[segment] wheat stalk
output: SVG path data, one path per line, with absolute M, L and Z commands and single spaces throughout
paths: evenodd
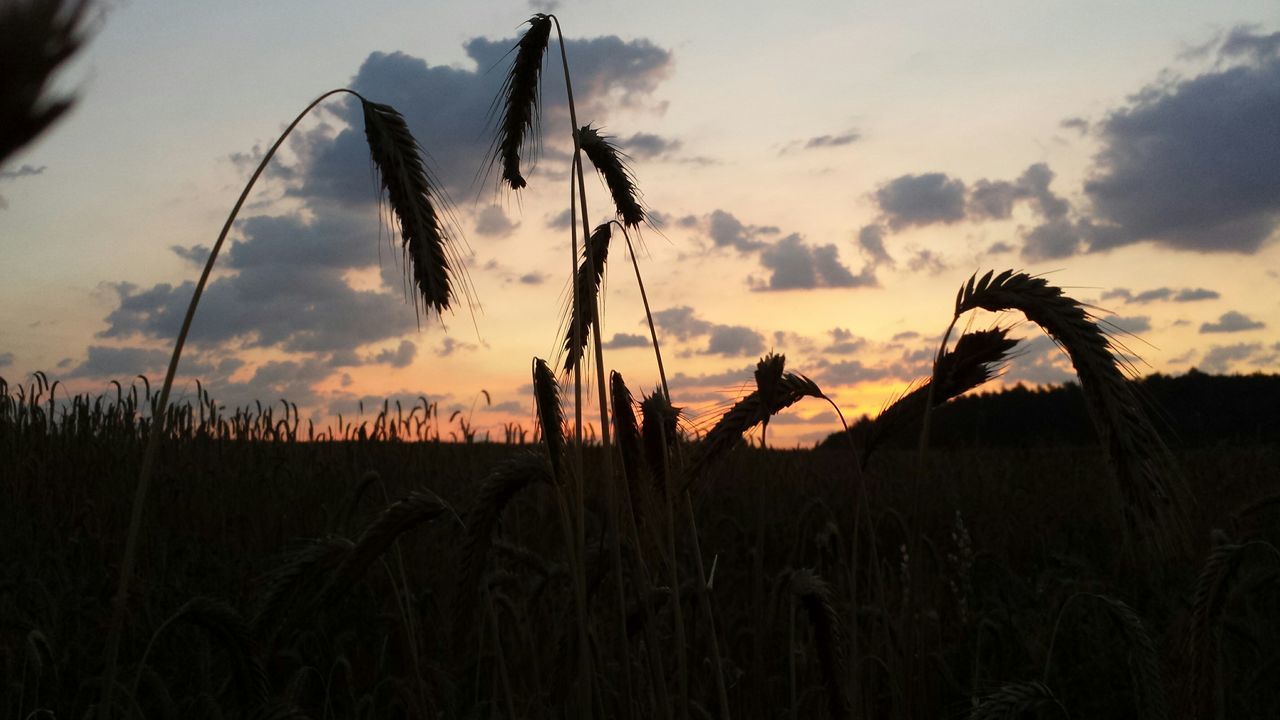
M 513 189 L 524 188 L 527 183 L 521 172 L 521 154 L 528 142 L 531 134 L 535 136 L 539 120 L 540 93 L 539 82 L 543 61 L 549 42 L 551 18 L 539 12 L 528 20 L 529 30 L 519 39 L 514 60 L 504 82 L 501 94 L 502 112 L 492 150 L 492 162 L 501 162 L 503 180 Z
M 637 227 L 646 220 L 646 215 L 640 199 L 640 194 L 632 171 L 625 161 L 626 156 L 610 141 L 611 137 L 600 134 L 596 129 L 587 124 L 578 131 L 578 144 L 604 180 L 614 202 L 617 215 L 622 218 L 623 224 L 628 227 Z
M 328 579 L 353 549 L 354 543 L 344 538 L 331 537 L 308 542 L 288 552 L 272 571 L 259 580 L 262 589 L 257 612 L 252 623 L 254 635 L 269 643 L 276 633 L 288 623 L 294 608 L 300 605 L 302 600 L 318 595 L 324 588 Z
M 995 276 L 991 270 L 979 279 L 976 274 L 957 292 L 954 317 L 978 308 L 994 312 L 1017 310 L 1042 328 L 1068 355 L 1078 375 L 1094 424 L 1113 464 L 1125 505 L 1127 524 L 1170 551 L 1184 547 L 1183 489 L 1169 452 L 1135 395 L 1112 340 L 1088 309 L 1042 278 L 1007 270 Z M 1154 527 L 1149 534 L 1140 519 Z

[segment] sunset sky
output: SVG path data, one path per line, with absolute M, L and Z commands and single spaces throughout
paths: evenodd
M 1046 275 L 1121 329 L 1143 372 L 1280 372 L 1280 2 L 807 2 L 785 10 L 781 3 L 592 2 L 219 2 L 129 0 L 107 4 L 86 48 L 58 79 L 79 101 L 67 118 L 0 168 L 0 376 L 14 382 L 39 369 L 81 391 L 102 392 L 111 378 L 159 377 L 209 246 L 262 152 L 308 101 L 344 85 L 403 112 L 450 199 L 477 304 L 419 324 L 403 290 L 400 257 L 381 222 L 358 106 L 336 97 L 305 121 L 250 196 L 200 308 L 176 390 L 189 398 L 199 377 L 225 405 L 289 398 L 321 421 L 382 399 L 427 397 L 499 434 L 505 420 L 533 427 L 529 359 L 555 356 L 568 289 L 568 116 L 556 45 L 546 57 L 542 152 L 526 189 L 514 194 L 486 175 L 495 99 L 523 21 L 533 12 L 554 11 L 564 27 L 580 120 L 602 128 L 626 151 L 658 229 L 645 229 L 640 259 L 677 403 L 705 422 L 740 394 L 761 354 L 786 352 L 789 369 L 814 377 L 850 418 L 872 413 L 927 372 L 959 287 L 974 271 L 1013 268 Z M 617 245 L 606 277 L 605 365 L 623 373 L 634 392 L 652 391 L 658 380 L 635 279 Z M 1072 376 L 1066 358 L 1034 327 L 1020 322 L 1016 334 L 1030 338 L 999 383 L 1058 383 Z M 775 444 L 811 443 L 839 427 L 829 408 L 801 403 L 769 427 Z M 613 214 L 604 186 L 593 176 L 588 181 L 593 224 Z M 1020 319 L 984 316 L 973 327 Z

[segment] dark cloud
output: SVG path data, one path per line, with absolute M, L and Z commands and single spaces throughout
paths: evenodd
M 1138 315 L 1136 316 L 1117 316 L 1106 318 L 1106 322 L 1127 333 L 1142 333 L 1151 331 L 1150 316 Z
M 1022 341 L 1019 345 L 1005 375 L 1005 382 L 1020 382 L 1038 385 L 1060 384 L 1075 379 L 1075 375 L 1069 360 L 1064 352 L 1048 336 L 1038 335 L 1031 339 Z
M 711 330 L 707 347 L 701 354 L 719 355 L 727 357 L 735 357 L 760 354 L 765 350 L 765 344 L 764 337 L 759 333 L 747 327 L 741 326 L 715 325 Z
M 170 246 L 170 250 L 180 258 L 195 265 L 202 266 L 207 262 L 211 250 L 209 246 L 198 244 L 191 246 L 186 246 L 176 245 Z
M 650 342 L 649 338 L 639 334 L 619 333 L 615 333 L 611 339 L 605 343 L 603 347 L 610 349 L 619 349 L 643 347 L 649 346 Z
M 834 328 L 827 333 L 831 336 L 831 343 L 823 348 L 822 352 L 834 354 L 851 354 L 862 350 L 867 346 L 867 341 L 854 335 L 850 330 L 843 328 Z
M 1185 288 L 1178 291 L 1176 295 L 1171 299 L 1175 302 L 1189 302 L 1218 299 L 1220 298 L 1220 294 L 1213 290 L 1202 288 Z
M 1249 360 L 1263 348 L 1260 343 L 1240 343 L 1231 345 L 1221 346 L 1216 345 L 1207 350 L 1199 364 L 1199 369 L 1206 372 L 1219 374 L 1228 372 L 1232 365 Z
M 0 170 L 0 180 L 12 180 L 26 177 L 37 176 L 43 173 L 47 169 L 47 165 L 38 167 L 27 164 L 25 164 L 14 170 Z
M 376 363 L 389 365 L 394 368 L 403 368 L 409 366 L 417 356 L 418 348 L 414 343 L 408 340 L 402 340 L 398 347 L 385 349 L 377 354 L 374 359 Z
M 774 226 L 746 226 L 733 215 L 717 208 L 707 217 L 708 233 L 716 247 L 732 247 L 742 252 L 749 252 L 761 249 L 766 245 L 760 238 L 777 234 L 780 230 Z
M 1079 227 L 1069 220 L 1061 218 L 1039 224 L 1024 235 L 1024 244 L 1021 254 L 1025 259 L 1035 261 L 1058 259 L 1070 256 L 1078 252 L 1083 239 Z
M 999 241 L 989 246 L 986 251 L 987 254 L 1002 254 L 1011 252 L 1015 250 L 1014 246 L 1002 241 Z
M 815 374 L 815 379 L 824 387 L 833 386 L 848 385 L 900 376 L 896 369 L 885 366 L 869 366 L 856 359 L 836 362 L 830 362 L 824 358 L 817 362 L 818 370 Z
M 662 159 L 670 156 L 682 147 L 681 140 L 665 137 L 651 133 L 638 132 L 627 138 L 618 141 L 619 148 L 632 157 L 638 159 Z
M 556 214 L 548 216 L 545 221 L 548 228 L 560 230 L 569 230 L 571 226 L 573 215 L 570 208 L 565 208 L 564 210 Z
M 714 324 L 697 317 L 695 311 L 690 306 L 680 306 L 658 311 L 653 313 L 653 319 L 656 325 L 662 330 L 662 334 L 683 341 L 708 334 Z
M 475 225 L 475 232 L 481 236 L 504 237 L 509 235 L 518 227 L 518 223 L 513 223 L 498 205 L 488 205 L 477 214 Z
M 915 252 L 908 262 L 908 268 L 913 272 L 924 272 L 931 275 L 936 275 L 947 269 L 947 264 L 935 253 L 931 250 L 927 249 L 920 249 Z
M 479 349 L 476 344 L 460 341 L 452 337 L 445 337 L 442 342 L 440 348 L 435 351 L 435 354 L 441 357 L 448 357 L 458 352 L 467 351 L 473 351 Z
M 894 334 L 891 339 L 896 342 L 905 340 L 914 339 L 921 337 L 920 333 L 916 331 L 904 331 Z
M 374 101 L 390 104 L 405 116 L 412 132 L 428 153 L 431 170 L 448 192 L 458 198 L 472 186 L 490 149 L 491 105 L 498 95 L 516 38 L 497 40 L 474 38 L 463 46 L 475 69 L 431 64 L 426 60 L 403 53 L 370 53 L 349 85 Z M 615 36 L 566 41 L 568 55 L 574 59 L 574 88 L 579 116 L 602 122 L 613 107 L 638 106 L 671 71 L 671 53 L 644 39 L 625 41 Z M 356 102 L 349 100 L 327 106 L 347 126 L 334 137 L 314 138 L 293 143 L 300 156 L 307 159 L 300 184 L 292 189 L 293 194 L 353 203 L 369 202 L 374 198 L 361 112 Z M 568 128 L 568 115 L 562 74 L 545 71 L 541 96 L 544 128 Z M 565 151 L 559 138 L 568 132 L 547 133 L 547 154 Z M 531 170 L 536 164 L 529 158 L 524 167 Z
M 1077 132 L 1081 135 L 1087 134 L 1091 125 L 1085 118 L 1079 117 L 1070 117 L 1062 120 L 1059 124 L 1063 129 L 1073 130 Z
M 956 222 L 965 218 L 965 185 L 961 180 L 951 178 L 942 173 L 928 173 L 919 175 L 903 175 L 888 182 L 876 191 L 875 197 L 886 221 L 892 229 L 897 230 L 912 226 Z
M 1214 333 L 1229 333 L 1255 330 L 1265 328 L 1265 323 L 1254 320 L 1236 311 L 1229 311 L 1222 314 L 1216 322 L 1201 324 L 1199 331 L 1201 334 Z
M 116 347 L 92 345 L 87 348 L 88 358 L 70 370 L 67 377 L 102 377 L 113 378 L 132 377 L 139 374 L 148 375 L 155 375 L 164 371 L 172 354 L 166 350 L 137 347 Z M 208 365 L 188 359 L 182 366 L 183 373 L 189 375 L 206 373 L 211 369 Z
M 518 279 L 521 284 L 532 285 L 539 285 L 545 282 L 548 276 L 544 273 L 534 271 L 528 273 L 522 274 Z
M 1243 64 L 1217 69 L 1184 81 L 1148 87 L 1136 95 L 1129 105 L 1113 112 L 1098 126 L 1102 147 L 1084 190 L 1092 205 L 1096 226 L 1089 249 L 1102 250 L 1147 240 L 1169 248 L 1205 252 L 1255 253 L 1280 224 L 1280 141 L 1280 65 L 1276 35 L 1258 35 L 1247 29 L 1238 29 L 1229 36 L 1222 51 L 1224 57 L 1244 60 Z
M 852 130 L 836 135 L 823 135 L 810 138 L 804 144 L 805 149 L 837 147 L 848 145 L 853 143 L 861 139 L 861 135 L 857 130 Z
M 839 260 L 839 252 L 834 244 L 809 245 L 797 234 L 792 234 L 779 241 L 761 249 L 759 259 L 762 266 L 771 272 L 768 283 L 755 288 L 759 290 L 782 290 L 811 289 L 821 287 L 855 287 L 875 285 L 875 277 L 869 268 L 856 276 Z
M 15 358 L 14 353 L 10 352 L 0 353 L 0 368 L 8 367 L 12 365 Z
M 884 245 L 885 228 L 881 225 L 871 224 L 861 228 L 858 234 L 858 243 L 868 264 L 873 268 L 877 268 L 883 265 L 891 268 L 895 265 L 892 258 L 887 252 Z

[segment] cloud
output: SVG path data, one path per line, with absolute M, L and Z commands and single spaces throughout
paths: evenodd
M 947 264 L 936 254 L 932 250 L 926 249 L 921 249 L 916 251 L 908 263 L 908 268 L 913 272 L 924 272 L 932 275 L 936 275 L 948 268 Z
M 164 370 L 170 359 L 171 353 L 158 349 L 135 347 L 115 347 L 94 345 L 87 348 L 88 358 L 74 367 L 66 376 L 71 377 L 131 377 L 141 374 L 155 374 Z M 183 371 L 189 375 L 192 371 L 192 366 L 184 362 Z
M 815 374 L 815 379 L 823 386 L 849 385 L 901 376 L 896 369 L 886 366 L 869 366 L 856 359 L 836 362 L 831 362 L 823 358 L 818 361 L 817 365 L 819 369 Z
M 1228 372 L 1231 365 L 1250 359 L 1263 348 L 1260 343 L 1240 343 L 1226 346 L 1215 345 L 1205 352 L 1204 356 L 1199 364 L 1199 369 L 1206 372 L 1220 374 Z
M 1005 375 L 1005 383 L 1020 382 L 1041 385 L 1059 384 L 1076 379 L 1075 374 L 1065 353 L 1048 336 L 1040 335 L 1028 340 L 1022 341 L 1019 345 Z
M 24 164 L 15 170 L 0 170 L 0 180 L 13 180 L 28 177 L 42 175 L 48 166 L 41 166 L 37 167 L 28 164 Z
M 491 106 L 499 92 L 516 38 L 496 40 L 475 37 L 463 45 L 472 68 L 429 64 L 426 60 L 403 53 L 370 53 L 349 85 L 372 100 L 392 105 L 405 117 L 412 132 L 429 154 L 430 168 L 448 193 L 459 198 L 472 186 L 490 149 L 492 124 Z M 625 41 L 615 36 L 566 41 L 568 55 L 574 59 L 574 88 L 579 116 L 602 122 L 613 107 L 638 107 L 656 88 L 672 69 L 672 54 L 645 39 Z M 371 202 L 374 198 L 361 113 L 358 103 L 350 100 L 325 106 L 347 126 L 334 137 L 302 137 L 292 145 L 305 162 L 300 183 L 290 192 L 307 198 L 325 198 L 350 203 Z M 568 117 L 563 78 L 558 72 L 543 72 L 542 119 L 544 128 L 567 127 Z M 547 153 L 565 151 L 558 132 L 546 134 Z M 536 160 L 525 157 L 524 170 L 533 170 Z M 556 62 L 550 53 L 545 62 Z
M 764 337 L 758 332 L 747 327 L 739 326 L 716 325 L 711 329 L 708 345 L 702 354 L 719 355 L 727 357 L 734 357 L 760 354 L 765 350 L 765 344 Z
M 0 353 L 0 368 L 10 367 L 14 363 L 15 357 L 14 353 L 10 352 Z
M 1145 315 L 1137 315 L 1135 316 L 1116 316 L 1105 318 L 1107 322 L 1125 332 L 1130 333 L 1140 333 L 1149 332 L 1151 329 L 1150 317 Z
M 1015 250 L 1014 246 L 1006 242 L 999 241 L 989 246 L 986 251 L 987 254 L 1002 254 L 1011 252 Z
M 1229 311 L 1222 314 L 1216 322 L 1201 324 L 1199 331 L 1201 334 L 1216 333 L 1226 333 L 1247 331 L 1265 328 L 1265 323 L 1254 320 L 1236 311 Z
M 418 349 L 414 343 L 406 339 L 401 341 L 398 347 L 385 349 L 375 356 L 374 362 L 381 364 L 387 364 L 394 368 L 403 368 L 409 366 L 416 357 Z
M 833 354 L 850 354 L 860 351 L 866 347 L 867 341 L 856 336 L 848 329 L 836 327 L 828 332 L 832 340 L 831 344 L 823 348 L 822 352 Z
M 1178 291 L 1172 299 L 1175 302 L 1189 302 L 1218 299 L 1220 298 L 1220 294 L 1213 290 L 1202 288 L 1185 288 Z
M 521 284 L 530 285 L 539 285 L 545 282 L 548 276 L 544 273 L 534 271 L 520 275 L 518 279 Z
M 826 134 L 786 143 L 779 151 L 779 155 L 789 155 L 803 150 L 826 149 L 848 146 L 860 140 L 862 136 L 858 130 L 852 129 L 836 134 Z
M 1062 218 L 1040 224 L 1024 235 L 1024 245 L 1021 253 L 1024 258 L 1034 261 L 1065 258 L 1078 252 L 1083 238 L 1077 224 Z
M 452 337 L 445 337 L 442 342 L 441 347 L 435 351 L 436 356 L 447 357 L 463 351 L 473 351 L 479 348 L 476 344 L 460 341 Z
M 611 339 L 604 343 L 603 347 L 610 349 L 619 349 L 643 347 L 647 347 L 650 343 L 650 339 L 642 335 L 625 333 L 615 333 Z
M 489 205 L 481 210 L 477 215 L 475 225 L 475 232 L 480 235 L 494 237 L 505 237 L 509 235 L 518 227 L 519 223 L 513 223 L 498 205 Z
M 199 244 L 191 246 L 171 245 L 170 250 L 179 257 L 186 261 L 199 266 L 203 266 L 208 260 L 211 251 L 210 247 L 202 244 Z
M 884 242 L 885 229 L 882 225 L 870 224 L 861 228 L 858 234 L 858 243 L 868 263 L 873 269 L 883 265 L 893 268 L 895 262 L 885 249 Z
M 780 230 L 774 226 L 746 226 L 733 215 L 723 210 L 716 209 L 707 218 L 707 233 L 717 247 L 732 247 L 741 252 L 752 252 L 762 248 L 766 245 L 760 238 L 777 234 Z
M 680 306 L 658 311 L 653 313 L 654 322 L 662 331 L 663 335 L 670 336 L 680 341 L 686 341 L 690 339 L 708 334 L 713 326 L 710 322 L 697 317 L 695 311 L 690 306 Z
M 779 241 L 761 249 L 759 259 L 762 266 L 771 272 L 768 282 L 753 288 L 757 290 L 791 290 L 823 287 L 844 288 L 876 285 L 875 277 L 870 268 L 855 276 L 839 259 L 839 252 L 834 244 L 818 245 L 809 245 L 797 234 L 791 234 Z
M 1280 142 L 1275 142 L 1280 108 L 1280 56 L 1275 35 L 1261 35 L 1237 27 L 1224 43 L 1220 56 L 1244 61 L 1238 65 L 1217 68 L 1188 80 L 1147 87 L 1132 98 L 1131 103 L 1110 113 L 1098 127 L 1101 148 L 1084 191 L 1092 206 L 1095 228 L 1089 250 L 1099 251 L 1147 240 L 1171 249 L 1211 252 L 1255 253 L 1280 225 Z
M 1203 288 L 1186 288 L 1178 289 L 1167 287 L 1160 287 L 1136 293 L 1126 288 L 1117 288 L 1104 292 L 1101 296 L 1103 300 L 1120 299 L 1127 303 L 1136 304 L 1146 304 L 1159 301 L 1190 302 L 1217 299 L 1221 296 L 1215 291 Z
M 1063 119 L 1058 125 L 1064 129 L 1077 131 L 1082 136 L 1088 133 L 1091 124 L 1084 118 L 1076 116 Z
M 654 321 L 661 331 L 659 336 L 685 342 L 705 337 L 709 340 L 704 348 L 696 350 L 697 354 L 732 356 L 752 355 L 762 353 L 765 347 L 764 337 L 759 332 L 744 326 L 715 324 L 700 318 L 690 306 L 678 306 L 653 313 Z
M 887 223 L 894 230 L 936 223 L 952 223 L 965 219 L 965 185 L 961 180 L 951 178 L 945 174 L 936 172 L 919 175 L 903 175 L 888 182 L 875 192 L 876 201 Z
M 682 147 L 682 142 L 677 139 L 664 137 L 653 133 L 638 132 L 625 139 L 620 139 L 617 144 L 619 148 L 632 157 L 638 159 L 661 159 L 669 157 Z

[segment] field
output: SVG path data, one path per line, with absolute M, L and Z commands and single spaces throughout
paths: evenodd
M 1099 449 L 939 450 L 919 473 L 913 451 L 888 450 L 871 461 L 860 493 L 847 450 L 784 452 L 741 446 L 701 481 L 694 497 L 698 545 L 709 581 L 701 594 L 690 526 L 658 504 L 636 505 L 639 534 L 624 533 L 625 567 L 620 591 L 608 556 L 604 487 L 588 487 L 585 569 L 587 659 L 576 656 L 575 564 L 560 528 L 554 482 L 496 494 L 493 469 L 541 466 L 539 446 L 360 439 L 309 442 L 223 439 L 198 419 L 163 445 L 122 642 L 120 711 L 139 717 L 659 717 L 1002 717 L 1026 708 L 1028 717 L 1272 717 L 1280 706 L 1276 504 L 1256 503 L 1274 492 L 1275 445 L 1219 446 L 1178 455 L 1195 497 L 1186 555 L 1153 559 L 1126 535 L 1108 468 Z M 0 466 L 6 468 L 0 512 L 0 654 L 4 717 L 83 717 L 100 693 L 104 639 L 145 431 L 130 396 L 108 397 L 80 423 L 49 428 L 40 406 L 18 406 L 12 392 L 0 430 Z M 381 531 L 385 537 L 368 552 L 356 551 Z M 681 588 L 679 605 L 670 601 L 671 577 Z M 718 663 L 728 707 L 719 706 Z M 591 712 L 576 705 L 589 692 Z

